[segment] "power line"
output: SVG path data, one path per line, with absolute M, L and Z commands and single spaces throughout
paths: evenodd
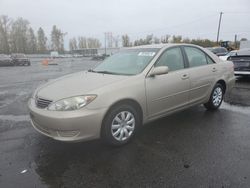
M 154 32 L 163 31 L 167 29 L 170 29 L 180 27 L 191 24 L 201 21 L 203 21 L 215 16 L 216 15 L 218 14 L 212 14 L 212 15 L 201 17 L 197 19 L 192 20 L 185 23 L 179 24 L 174 25 L 162 28 L 160 28 L 152 30 L 143 31 L 139 32 L 127 33 L 129 35 L 135 35 L 145 33 L 150 33 Z
M 227 11 L 223 13 L 230 14 L 250 14 L 250 12 L 239 12 L 231 11 Z

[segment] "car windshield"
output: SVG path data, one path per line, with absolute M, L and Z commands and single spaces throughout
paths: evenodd
M 108 58 L 102 63 L 93 70 L 93 72 L 97 72 L 111 74 L 131 75 L 135 75 L 143 71 L 148 64 L 158 51 L 160 49 L 154 48 L 142 48 L 140 49 L 131 49 L 123 50 L 115 54 Z

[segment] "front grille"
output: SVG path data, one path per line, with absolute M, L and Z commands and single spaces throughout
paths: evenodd
M 79 135 L 80 132 L 78 131 L 57 131 L 58 135 L 61 137 L 74 137 L 78 135 Z
M 52 100 L 45 99 L 38 97 L 36 99 L 36 103 L 37 107 L 41 108 L 45 108 L 49 106 L 50 103 L 51 105 L 52 101 Z

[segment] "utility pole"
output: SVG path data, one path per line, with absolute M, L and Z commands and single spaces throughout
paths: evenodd
M 235 49 L 237 49 L 237 34 L 235 34 L 235 41 L 234 39 L 235 45 Z
M 222 16 L 223 12 L 220 12 L 219 22 L 217 36 L 217 45 L 219 41 L 219 39 L 220 28 Z

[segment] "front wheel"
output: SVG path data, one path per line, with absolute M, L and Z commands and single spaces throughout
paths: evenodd
M 139 126 L 140 120 L 139 116 L 137 112 L 134 107 L 133 107 L 129 105 L 123 104 L 118 106 L 117 106 L 110 110 L 105 118 L 103 122 L 102 129 L 102 139 L 104 139 L 104 141 L 110 145 L 114 145 L 119 146 L 128 143 L 131 139 L 135 133 L 137 127 Z
M 224 95 L 223 86 L 219 83 L 217 83 L 214 87 L 210 97 L 209 101 L 203 105 L 209 110 L 215 110 L 219 108 L 223 100 Z

